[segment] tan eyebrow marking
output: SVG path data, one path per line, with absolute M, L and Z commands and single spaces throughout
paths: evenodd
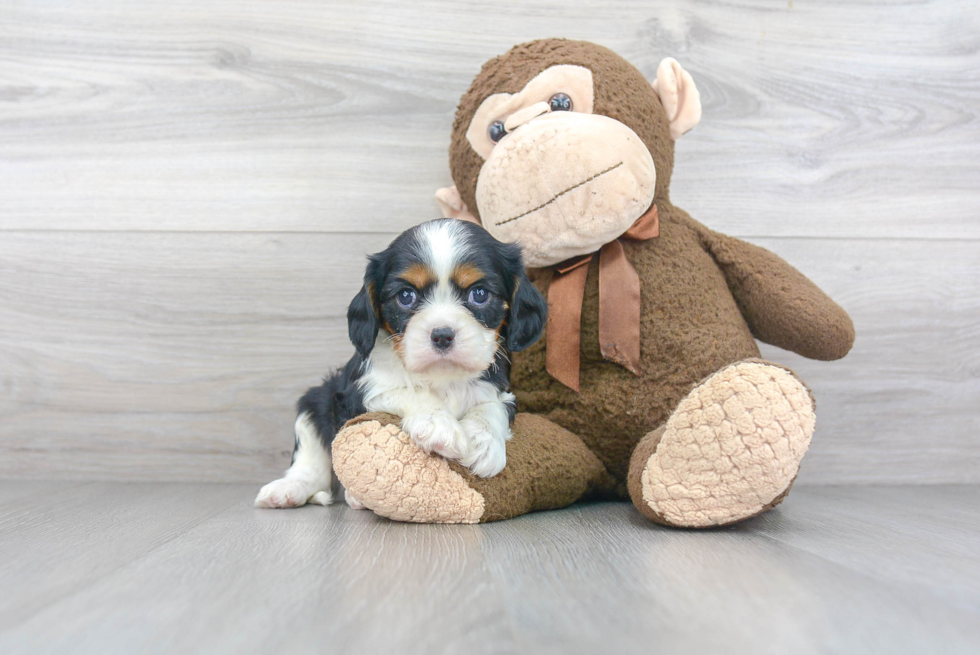
M 452 275 L 453 279 L 459 287 L 465 289 L 477 282 L 485 277 L 484 271 L 471 264 L 462 264 L 455 267 Z
M 437 281 L 437 276 L 433 270 L 424 264 L 415 263 L 399 275 L 399 278 L 408 282 L 418 289 L 423 289 L 429 285 Z

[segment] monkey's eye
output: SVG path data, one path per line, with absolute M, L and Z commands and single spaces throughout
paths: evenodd
M 406 309 L 411 307 L 416 303 L 417 295 L 414 290 L 406 289 L 402 289 L 396 296 L 396 300 L 399 306 Z
M 488 137 L 495 143 L 499 142 L 507 133 L 504 126 L 504 122 L 498 120 L 491 123 L 488 129 Z
M 570 111 L 572 108 L 572 100 L 566 93 L 557 93 L 550 98 L 549 103 L 551 111 Z
M 468 301 L 475 306 L 483 306 L 489 301 L 490 293 L 484 288 L 480 287 L 476 287 L 470 290 Z

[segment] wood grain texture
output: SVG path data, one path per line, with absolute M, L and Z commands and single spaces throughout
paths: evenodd
M 474 653 L 639 653 L 652 652 L 799 653 L 975 653 L 980 646 L 980 492 L 976 486 L 799 488 L 778 510 L 731 528 L 701 531 L 675 530 L 651 524 L 626 503 L 592 503 L 488 525 L 460 526 L 398 524 L 340 506 L 258 511 L 249 506 L 255 486 L 97 483 L 82 486 L 64 503 L 25 503 L 0 486 L 0 513 L 17 504 L 24 510 L 0 520 L 0 583 L 5 593 L 0 609 L 0 650 L 6 654 L 86 653 Z
M 817 427 L 809 453 L 802 464 L 800 483 L 885 482 L 980 482 L 980 354 L 980 278 L 980 244 L 972 241 L 924 242 L 893 240 L 754 240 L 778 253 L 809 275 L 851 314 L 858 332 L 854 348 L 844 360 L 831 363 L 814 362 L 770 346 L 762 346 L 763 357 L 791 366 L 811 387 L 817 399 Z
M 176 485 L 153 487 L 115 483 L 90 483 L 67 487 L 60 483 L 25 482 L 33 492 L 28 498 L 0 490 L 0 574 L 5 592 L 0 598 L 0 633 L 21 625 L 25 619 L 134 561 L 223 510 L 241 497 L 240 490 L 231 487 L 210 485 Z M 30 558 L 30 566 L 25 566 L 25 556 Z
M 80 478 L 144 479 L 259 480 L 288 467 L 294 404 L 302 392 L 354 352 L 347 338 L 345 307 L 360 285 L 365 253 L 382 248 L 391 236 L 338 235 L 81 233 L 10 234 L 0 242 L 0 387 L 0 446 L 2 475 L 35 477 L 60 472 Z
M 100 0 L 52 5 L 3 1 L 0 29 L 0 178 L 5 186 L 0 207 L 0 229 L 280 230 L 398 231 L 435 213 L 432 192 L 448 183 L 447 146 L 456 101 L 485 60 L 524 40 L 557 35 L 594 40 L 623 54 L 652 79 L 661 58 L 674 55 L 693 73 L 704 102 L 703 124 L 680 142 L 673 199 L 697 217 L 731 234 L 941 238 L 980 237 L 980 189 L 980 14 L 974 1 L 771 2 L 759 0 L 704 3 L 626 0 L 596 9 L 588 2 L 330 2 L 279 1 L 140 3 Z
M 289 463 L 291 405 L 302 391 L 351 353 L 342 316 L 363 269 L 363 258 L 408 226 L 437 215 L 431 193 L 449 182 L 446 148 L 456 101 L 484 60 L 523 40 L 557 35 L 588 39 L 614 48 L 652 77 L 662 56 L 675 55 L 695 77 L 704 103 L 703 123 L 679 142 L 671 198 L 708 226 L 768 246 L 813 278 L 853 314 L 859 332 L 855 351 L 841 363 L 810 362 L 767 347 L 764 355 L 795 367 L 819 399 L 817 434 L 799 482 L 980 482 L 980 364 L 976 347 L 980 324 L 980 7 L 968 1 L 762 2 L 616 2 L 600 10 L 583 1 L 541 2 L 227 2 L 125 3 L 117 0 L 53 3 L 0 2 L 0 477 L 265 481 Z

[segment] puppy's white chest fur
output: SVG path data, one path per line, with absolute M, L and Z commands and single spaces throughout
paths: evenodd
M 477 475 L 488 477 L 498 474 L 506 464 L 506 441 L 510 439 L 509 408 L 516 401 L 512 393 L 500 390 L 477 375 L 461 379 L 458 371 L 431 372 L 424 375 L 408 373 L 387 335 L 381 332 L 358 384 L 364 395 L 364 405 L 367 411 L 388 412 L 402 417 L 402 428 L 424 449 L 458 461 Z

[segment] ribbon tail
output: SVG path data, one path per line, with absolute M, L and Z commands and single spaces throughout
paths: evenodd
M 601 354 L 606 359 L 621 365 L 634 374 L 638 374 L 640 357 L 640 283 L 638 274 L 626 258 L 623 245 L 617 240 L 604 245 L 600 251 L 599 272 L 599 337 Z
M 581 316 L 588 266 L 582 265 L 562 273 L 556 271 L 548 290 L 548 307 L 546 354 L 546 370 L 554 378 L 578 393 L 580 380 L 580 360 Z
M 654 202 L 647 211 L 637 219 L 634 224 L 621 236 L 632 240 L 646 240 L 658 237 L 660 232 L 659 221 L 659 214 L 657 206 Z

